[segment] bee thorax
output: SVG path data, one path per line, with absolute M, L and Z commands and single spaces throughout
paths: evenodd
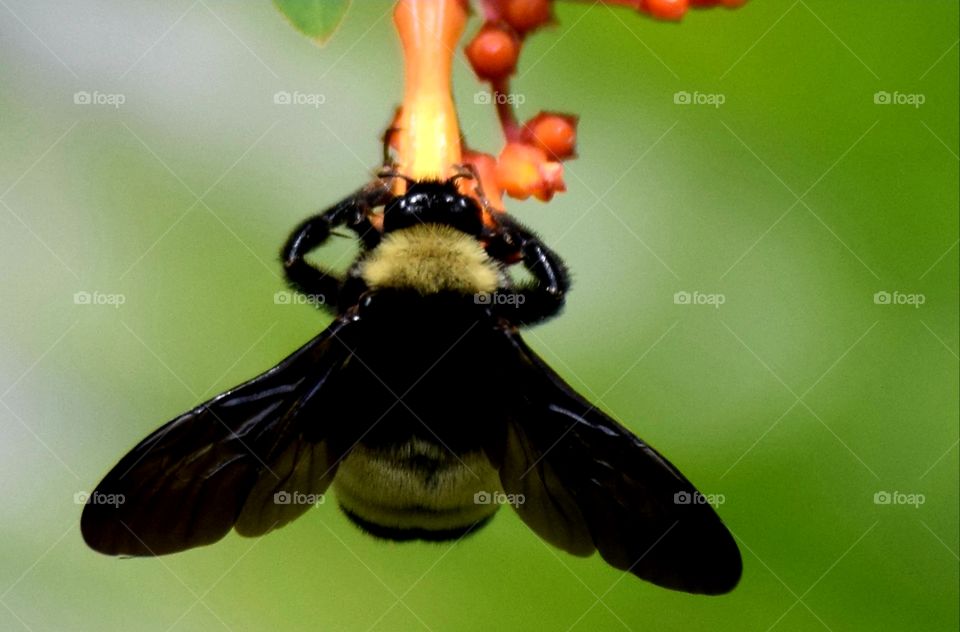
M 411 289 L 425 295 L 445 291 L 452 291 L 468 294 L 492 292 L 497 288 L 500 273 L 498 265 L 490 259 L 476 239 L 451 227 L 438 224 L 422 224 L 387 234 L 382 241 L 361 264 L 362 278 L 371 288 L 388 288 Z

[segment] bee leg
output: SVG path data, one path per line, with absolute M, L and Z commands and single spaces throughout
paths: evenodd
M 534 282 L 506 291 L 506 299 L 499 299 L 493 307 L 498 314 L 514 324 L 530 325 L 544 321 L 558 314 L 565 302 L 565 295 L 570 286 L 569 274 L 565 265 L 558 255 L 541 242 L 539 238 L 520 227 L 515 225 L 510 229 L 512 241 L 519 243 L 523 266 L 534 276 Z
M 304 294 L 312 295 L 317 299 L 315 303 L 330 311 L 336 311 L 344 281 L 331 272 L 310 263 L 306 260 L 306 255 L 327 241 L 333 228 L 345 225 L 356 233 L 363 249 L 373 248 L 379 243 L 380 233 L 369 223 L 368 214 L 371 209 L 386 202 L 391 195 L 384 182 L 376 181 L 325 211 L 308 219 L 295 229 L 282 249 L 281 256 L 287 280 L 293 289 Z
M 355 305 L 359 303 L 363 294 L 369 290 L 369 288 L 362 277 L 360 264 L 354 264 L 348 270 L 345 278 L 341 287 L 340 299 L 342 304 L 347 305 Z

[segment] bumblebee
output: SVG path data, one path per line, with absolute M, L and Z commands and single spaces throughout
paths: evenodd
M 377 180 L 296 228 L 281 252 L 290 286 L 333 313 L 333 324 L 273 368 L 171 420 L 138 444 L 104 478 L 93 495 L 114 494 L 122 503 L 85 505 L 80 524 L 87 545 L 104 554 L 134 556 L 162 555 L 213 543 L 233 529 L 243 536 L 261 536 L 301 516 L 332 486 L 343 513 L 364 531 L 386 540 L 456 540 L 487 524 L 505 500 L 541 539 L 576 556 L 598 552 L 611 565 L 666 588 L 714 595 L 731 591 L 741 575 L 741 558 L 733 537 L 693 485 L 659 453 L 578 394 L 524 343 L 518 329 L 550 319 L 560 311 L 570 284 L 565 264 L 538 237 L 505 213 L 486 214 L 475 198 L 460 193 L 456 181 L 408 181 L 404 194 L 392 194 L 393 175 Z M 355 233 L 361 252 L 342 278 L 305 258 L 342 227 Z M 507 269 L 518 262 L 530 273 L 530 282 L 513 283 Z

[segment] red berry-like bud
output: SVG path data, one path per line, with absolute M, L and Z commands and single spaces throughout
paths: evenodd
M 660 19 L 671 20 L 680 20 L 686 12 L 688 7 L 688 0 L 646 0 L 646 10 L 653 16 Z
M 502 7 L 503 18 L 518 32 L 525 33 L 533 30 L 549 22 L 552 18 L 550 0 L 505 0 Z
M 541 112 L 525 124 L 523 135 L 524 139 L 544 150 L 548 156 L 554 160 L 561 160 L 571 157 L 575 152 L 577 116 L 548 112 Z
M 520 43 L 515 33 L 503 26 L 492 24 L 488 24 L 483 26 L 466 48 L 466 54 L 474 70 L 480 79 L 487 80 L 498 80 L 510 75 L 515 69 L 520 49 Z

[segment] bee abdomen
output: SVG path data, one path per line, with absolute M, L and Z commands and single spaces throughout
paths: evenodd
M 488 503 L 492 493 L 500 489 L 498 475 L 483 452 L 469 452 L 457 455 L 438 445 L 414 437 L 405 443 L 388 446 L 371 447 L 358 444 L 340 465 L 334 483 L 337 499 L 347 516 L 362 529 L 375 536 L 393 540 L 446 540 L 458 538 L 483 524 L 493 516 L 499 506 Z

